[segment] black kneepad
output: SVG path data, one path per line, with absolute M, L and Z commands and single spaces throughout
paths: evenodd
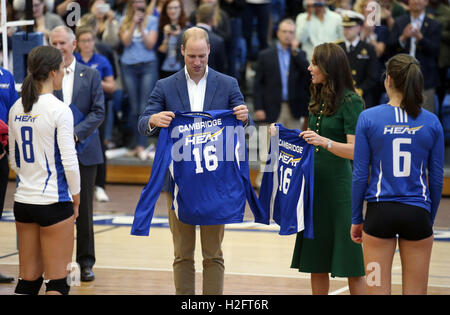
M 18 295 L 38 295 L 43 281 L 43 277 L 41 277 L 33 281 L 24 280 L 20 278 L 19 279 L 14 293 Z
M 67 278 L 61 278 L 63 279 L 51 280 L 45 280 L 46 288 L 46 292 L 51 291 L 55 291 L 60 293 L 63 295 L 68 295 L 70 288 L 70 287 L 67 283 Z

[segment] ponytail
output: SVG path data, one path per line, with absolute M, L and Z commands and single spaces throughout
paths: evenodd
M 38 81 L 34 79 L 32 74 L 28 72 L 28 74 L 24 80 L 22 86 L 22 102 L 25 114 L 26 113 L 28 113 L 32 110 L 33 104 L 37 102 L 42 86 L 42 84 Z
M 423 92 L 424 82 L 423 77 L 420 70 L 420 64 L 412 62 L 407 66 L 406 73 L 406 79 L 404 83 L 402 106 L 411 117 L 416 118 L 420 113 L 422 104 L 424 99 Z
M 424 100 L 423 92 L 424 86 L 424 82 L 419 63 L 414 57 L 406 54 L 397 54 L 386 62 L 386 73 L 392 78 L 396 90 L 402 94 L 401 108 L 405 109 L 408 115 L 415 118 L 420 114 L 422 104 Z
M 28 56 L 27 65 L 28 73 L 22 84 L 22 102 L 25 113 L 29 113 L 32 110 L 33 104 L 37 102 L 42 89 L 42 83 L 48 79 L 50 72 L 59 70 L 61 64 L 63 59 L 60 51 L 54 47 L 48 46 L 39 46 L 32 49 Z

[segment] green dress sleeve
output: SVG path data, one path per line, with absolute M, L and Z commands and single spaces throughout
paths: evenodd
M 358 118 L 360 114 L 363 110 L 364 104 L 362 99 L 359 95 L 354 92 L 348 91 L 343 97 L 343 102 L 342 106 L 344 126 L 344 133 L 354 135 Z

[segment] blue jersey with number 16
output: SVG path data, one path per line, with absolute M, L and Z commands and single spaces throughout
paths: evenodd
M 272 137 L 269 153 L 270 159 L 266 162 L 265 172 L 262 180 L 259 199 L 266 212 L 271 213 L 274 220 L 280 227 L 279 235 L 288 235 L 303 231 L 305 237 L 311 239 L 314 237 L 313 228 L 313 199 L 314 177 L 314 147 L 306 142 L 303 138 L 299 137 L 300 130 L 291 130 L 286 128 L 279 124 L 276 125 L 279 131 L 279 138 Z M 278 139 L 278 143 L 273 141 Z
M 149 182 L 143 190 L 136 209 L 131 234 L 136 235 L 148 235 L 151 220 L 156 202 L 162 188 L 166 171 L 169 169 L 174 184 L 173 191 L 173 210 L 181 222 L 192 225 L 214 225 L 243 222 L 246 200 L 247 200 L 257 223 L 269 224 L 268 215 L 264 213 L 254 192 L 250 182 L 244 129 L 241 122 L 236 119 L 232 110 L 218 110 L 203 112 L 175 112 L 175 117 L 168 128 L 162 128 L 159 135 L 151 176 Z

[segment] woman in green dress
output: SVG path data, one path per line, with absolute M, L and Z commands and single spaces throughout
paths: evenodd
M 363 99 L 355 92 L 350 67 L 345 52 L 336 44 L 326 43 L 315 47 L 309 70 L 312 76 L 309 122 L 309 129 L 299 134 L 309 143 L 315 146 L 313 219 L 314 229 L 314 239 L 303 238 L 303 232 L 298 232 L 291 267 L 303 272 L 311 273 L 312 294 L 329 294 L 329 273 L 333 277 L 347 277 L 351 294 L 365 294 L 364 265 L 361 245 L 352 242 L 349 231 L 351 224 L 351 199 L 352 171 L 350 161 L 353 157 L 355 130 L 358 117 L 363 109 Z

